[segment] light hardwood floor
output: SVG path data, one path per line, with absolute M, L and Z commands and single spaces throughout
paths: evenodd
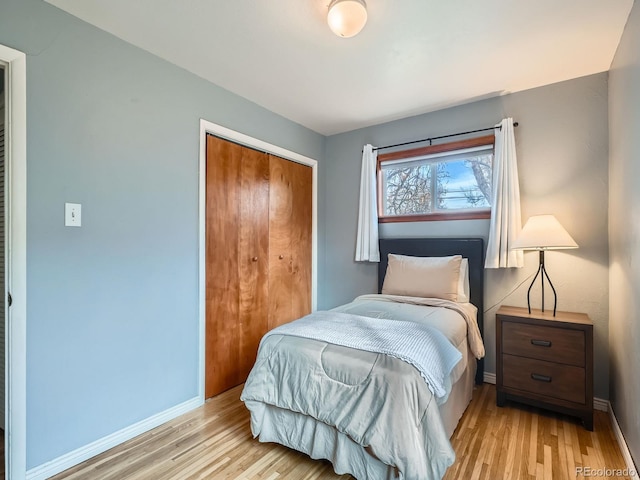
M 347 475 L 336 475 L 329 462 L 313 460 L 306 456 L 275 444 L 261 444 L 251 437 L 248 412 L 239 399 L 241 387 L 237 387 L 210 400 L 202 407 L 129 441 L 52 478 L 56 480 L 69 479 L 113 480 L 138 479 L 142 480 L 223 479 L 272 480 L 352 479 Z M 573 418 L 514 404 L 499 409 L 495 404 L 495 386 L 486 384 L 475 389 L 473 399 L 451 440 L 458 459 L 445 475 L 446 480 L 493 479 L 574 479 L 583 477 L 576 474 L 576 467 L 621 469 L 625 466 L 606 413 L 595 412 L 594 432 L 588 432 Z M 596 478 L 627 478 L 601 476 Z

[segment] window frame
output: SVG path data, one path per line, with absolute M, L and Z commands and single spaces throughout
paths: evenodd
M 467 210 L 408 215 L 397 215 L 391 216 L 383 214 L 383 204 L 382 197 L 383 193 L 382 170 L 382 164 L 388 161 L 410 159 L 416 157 L 465 149 L 474 147 L 491 146 L 495 148 L 495 135 L 488 135 L 479 137 L 441 144 L 381 154 L 377 158 L 376 174 L 378 222 L 381 223 L 409 222 L 455 220 L 490 219 L 492 207 L 472 210 Z

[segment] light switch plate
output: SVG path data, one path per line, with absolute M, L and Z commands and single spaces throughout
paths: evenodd
M 71 203 L 65 203 L 65 226 L 70 226 L 81 227 L 81 204 Z

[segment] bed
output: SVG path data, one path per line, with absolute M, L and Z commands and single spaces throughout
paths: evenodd
M 330 460 L 337 474 L 349 473 L 359 480 L 409 480 L 441 478 L 455 458 L 449 439 L 471 399 L 474 381 L 481 384 L 483 377 L 483 270 L 484 248 L 482 239 L 384 239 L 380 240 L 379 295 L 364 295 L 329 312 L 317 312 L 268 333 L 262 340 L 257 360 L 247 380 L 241 397 L 251 414 L 251 432 L 262 442 L 275 442 L 305 453 L 313 458 Z M 410 295 L 386 294 L 384 288 L 391 286 L 390 274 L 384 284 L 386 271 L 398 273 L 398 261 L 431 261 L 437 256 L 449 265 L 459 265 L 459 256 L 467 258 L 469 283 L 468 302 L 451 301 L 447 298 L 424 298 Z M 400 349 L 388 352 L 380 339 L 395 341 Z

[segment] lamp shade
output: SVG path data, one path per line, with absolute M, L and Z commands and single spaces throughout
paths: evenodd
M 536 215 L 530 217 L 523 228 L 521 233 L 511 247 L 512 249 L 527 250 L 566 249 L 578 248 L 578 245 L 553 215 Z
M 327 19 L 329 27 L 336 35 L 346 38 L 355 36 L 360 32 L 366 23 L 367 19 L 367 12 L 365 0 L 332 0 L 329 6 Z

